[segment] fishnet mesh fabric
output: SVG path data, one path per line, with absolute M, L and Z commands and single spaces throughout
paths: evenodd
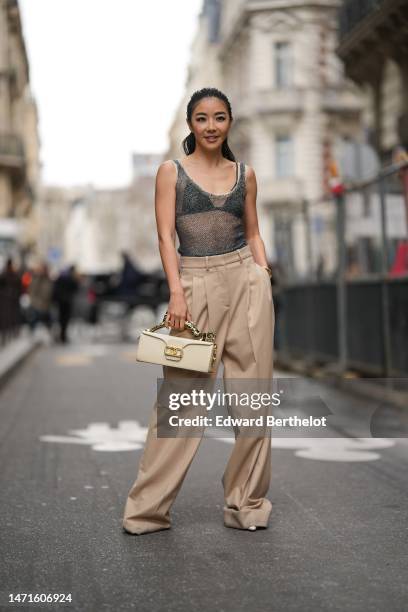
M 180 244 L 178 250 L 181 256 L 201 256 L 222 254 L 242 247 L 247 244 L 245 237 L 243 218 L 246 188 L 245 181 L 245 167 L 243 162 L 239 163 L 237 183 L 228 194 L 217 195 L 208 193 L 191 180 L 178 160 L 173 160 L 177 166 L 178 174 L 176 190 L 176 229 Z

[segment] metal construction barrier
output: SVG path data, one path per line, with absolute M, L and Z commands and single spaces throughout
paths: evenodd
M 408 376 L 408 278 L 403 279 L 388 279 L 384 281 L 371 279 L 350 281 L 346 283 L 346 331 L 346 364 L 347 368 L 377 376 Z M 279 356 L 281 360 L 289 362 L 294 359 L 300 359 L 311 365 L 322 365 L 339 361 L 337 290 L 335 282 L 322 282 L 299 285 L 285 288 L 281 296 L 282 303 L 281 312 L 277 322 L 280 339 Z M 389 327 L 389 363 L 385 349 L 386 334 Z M 389 303 L 386 311 L 383 300 L 383 292 L 388 292 Z
M 308 366 L 331 364 L 340 372 L 351 370 L 370 376 L 405 377 L 408 373 L 408 162 L 381 169 L 377 176 L 368 181 L 348 185 L 325 202 L 306 202 L 305 249 L 309 272 L 298 279 L 289 265 L 290 274 L 279 290 L 279 315 L 276 322 L 278 342 L 277 357 L 283 363 L 301 359 Z

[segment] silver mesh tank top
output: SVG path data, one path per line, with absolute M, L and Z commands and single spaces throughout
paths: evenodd
M 174 159 L 177 169 L 176 200 L 176 212 L 175 225 L 180 244 L 178 250 L 181 256 L 210 256 L 229 252 L 247 245 L 244 232 L 244 207 L 246 191 L 245 176 L 245 163 L 236 161 L 237 169 L 237 180 L 232 190 L 225 194 L 212 194 L 204 190 L 189 177 L 179 160 Z

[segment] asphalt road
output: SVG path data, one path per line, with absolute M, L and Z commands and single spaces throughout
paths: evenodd
M 273 507 L 269 529 L 253 532 L 225 528 L 222 519 L 223 497 L 221 478 L 233 441 L 204 437 L 172 510 L 172 529 L 140 536 L 128 536 L 121 531 L 121 518 L 127 494 L 134 478 L 161 369 L 134 362 L 135 348 L 130 345 L 76 343 L 63 347 L 50 346 L 38 349 L 0 391 L 1 517 L 1 609 L 63 609 L 87 611 L 235 611 L 396 611 L 408 610 L 408 486 L 408 446 L 406 438 L 327 439 L 323 445 L 279 437 L 272 441 L 272 483 L 269 494 Z M 9 603 L 10 594 L 71 594 L 72 603 Z M 351 420 L 365 408 L 359 400 L 343 396 Z M 401 417 L 390 413 L 390 423 Z

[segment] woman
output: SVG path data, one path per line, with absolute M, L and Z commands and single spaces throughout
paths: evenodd
M 224 367 L 224 379 L 272 379 L 274 315 L 270 277 L 263 241 L 259 233 L 256 206 L 257 185 L 254 170 L 242 162 L 237 163 L 226 141 L 233 118 L 229 101 L 223 93 L 213 88 L 205 88 L 194 93 L 187 106 L 187 122 L 191 131 L 182 144 L 187 157 L 162 163 L 157 171 L 155 205 L 160 252 L 170 291 L 166 321 L 172 335 L 191 337 L 191 330 L 183 328 L 186 320 L 194 322 L 200 331 L 216 330 L 217 354 L 214 371 L 203 376 L 214 378 L 221 360 Z M 171 528 L 169 512 L 200 443 L 202 437 L 167 438 L 157 437 L 157 414 L 158 404 L 156 400 L 137 477 L 129 493 L 123 519 L 123 530 L 134 535 Z M 272 504 L 265 496 L 269 487 L 271 471 L 271 437 L 248 437 L 238 435 L 222 480 L 225 495 L 224 526 L 254 531 L 258 527 L 267 527 Z M 197 377 L 198 373 L 168 366 L 163 366 L 164 378 L 170 380 L 188 376 Z M 180 273 L 175 245 L 175 231 L 179 237 Z

